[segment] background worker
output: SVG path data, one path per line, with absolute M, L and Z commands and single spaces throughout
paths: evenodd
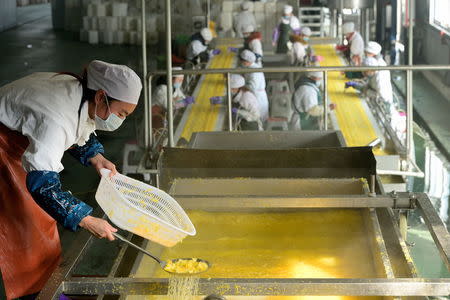
M 159 80 L 152 96 L 153 105 L 152 106 L 152 124 L 154 129 L 157 129 L 165 127 L 164 122 L 167 110 L 168 105 L 167 96 L 167 80 L 165 76 Z M 182 86 L 184 79 L 184 75 L 175 75 L 172 77 L 173 93 L 173 106 L 175 110 L 180 109 L 189 105 L 195 103 L 194 97 L 189 96 L 185 96 L 182 90 Z M 173 67 L 172 71 L 173 70 L 182 70 L 182 67 Z
M 347 42 L 347 45 L 343 45 L 337 46 L 337 50 L 345 52 L 344 53 L 350 61 L 350 64 L 354 66 L 359 66 L 361 65 L 364 53 L 364 41 L 360 33 L 355 30 L 355 24 L 352 22 L 344 23 L 342 27 L 343 33 Z
M 262 67 L 256 63 L 256 57 L 254 53 L 249 50 L 243 50 L 240 55 L 240 65 L 244 68 L 255 69 L 255 72 L 245 74 L 244 76 L 246 84 L 246 88 L 254 93 L 259 102 L 260 110 L 260 115 L 263 122 L 267 121 L 269 114 L 269 104 L 267 94 L 265 89 L 266 87 L 266 83 L 264 73 L 260 72 L 256 72 L 256 68 L 257 69 Z
M 186 58 L 190 61 L 195 64 L 208 62 L 212 56 L 217 55 L 221 53 L 220 49 L 209 49 L 209 45 L 213 38 L 212 31 L 208 28 L 204 28 L 200 30 L 202 31 L 196 33 L 191 37 L 191 41 L 188 46 L 186 53 Z
M 238 13 L 235 17 L 233 21 L 233 28 L 237 37 L 241 38 L 245 36 L 244 35 L 245 30 L 248 26 L 252 26 L 254 29 L 257 26 L 254 14 L 250 11 L 252 7 L 252 3 L 248 1 L 244 1 L 241 5 L 241 12 Z
M 288 43 L 291 35 L 300 33 L 300 22 L 298 18 L 293 15 L 293 7 L 289 5 L 285 5 L 283 9 L 283 15 L 279 23 L 273 32 L 272 39 L 272 43 L 273 47 L 276 47 L 276 53 L 287 53 L 288 49 Z
M 263 130 L 262 121 L 260 115 L 259 103 L 255 95 L 250 91 L 245 88 L 245 79 L 242 75 L 236 74 L 232 74 L 230 77 L 230 85 L 232 101 L 235 105 L 232 109 L 233 114 L 236 119 L 236 129 L 241 130 Z M 210 100 L 212 104 L 225 104 L 224 97 L 218 97 L 212 97 Z
M 295 91 L 292 97 L 293 114 L 292 114 L 289 126 L 291 130 L 319 130 L 321 126 L 321 118 L 324 112 L 322 94 L 320 87 L 323 76 L 322 72 L 309 72 L 306 76 L 299 79 L 295 85 Z M 330 104 L 330 108 L 332 111 L 335 107 L 334 104 Z

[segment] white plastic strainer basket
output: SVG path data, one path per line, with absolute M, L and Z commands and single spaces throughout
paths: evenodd
M 195 235 L 196 233 L 194 226 L 185 212 L 179 204 L 169 195 L 163 191 L 157 188 L 120 174 L 109 177 L 110 171 L 106 169 L 101 169 L 102 177 L 95 196 L 96 200 L 112 222 L 119 227 L 126 230 L 167 247 L 171 247 L 178 243 L 187 235 Z

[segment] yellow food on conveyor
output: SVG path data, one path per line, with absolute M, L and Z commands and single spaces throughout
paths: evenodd
M 342 132 L 348 146 L 352 147 L 357 146 L 366 146 L 378 137 L 374 129 L 373 125 L 369 119 L 363 106 L 362 101 L 354 89 L 344 89 L 345 83 L 348 79 L 339 72 L 329 72 L 328 77 L 328 85 L 327 89 L 330 102 L 337 105 L 335 112 L 339 127 Z M 335 49 L 332 45 L 314 45 L 314 50 L 316 54 L 324 57 L 324 61 L 321 62 L 321 66 L 344 66 Z M 375 155 L 387 155 L 383 150 L 374 149 Z
M 262 213 L 210 212 L 190 211 L 189 216 L 197 229 L 197 235 L 186 239 L 181 243 L 171 248 L 166 248 L 161 255 L 164 260 L 176 257 L 200 257 L 212 263 L 210 270 L 198 276 L 205 278 L 377 278 L 377 273 L 373 260 L 370 238 L 365 227 L 364 216 L 361 210 L 343 210 L 335 209 L 282 213 Z M 155 264 L 153 260 L 143 257 L 135 276 L 139 278 L 165 278 L 169 275 L 159 268 L 154 268 Z M 329 299 L 338 300 L 361 299 L 356 297 L 260 297 L 227 297 L 227 299 L 265 299 Z M 163 297 L 148 297 L 138 299 L 168 299 Z
M 193 132 L 214 131 L 219 113 L 219 106 L 210 104 L 210 98 L 214 96 L 223 96 L 225 93 L 226 78 L 220 74 L 213 74 L 209 75 L 204 75 L 196 100 L 195 104 L 193 105 L 187 121 L 181 134 L 181 137 L 189 141 Z M 231 68 L 235 54 L 227 52 L 227 47 L 218 47 L 222 52 L 218 55 L 212 58 L 209 69 Z

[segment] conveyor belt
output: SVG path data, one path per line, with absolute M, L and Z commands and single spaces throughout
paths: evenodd
M 211 105 L 209 99 L 214 96 L 221 96 L 225 94 L 225 88 L 226 80 L 224 76 L 219 74 L 214 74 L 210 75 L 206 75 L 202 76 L 198 93 L 196 97 L 196 102 L 192 107 L 182 132 L 181 137 L 189 141 L 193 132 L 212 131 L 215 129 L 220 107 Z M 235 54 L 227 52 L 227 47 L 219 47 L 222 53 L 212 58 L 209 68 L 213 69 L 222 68 L 231 68 Z
M 331 102 L 337 105 L 335 112 L 339 127 L 343 134 L 348 146 L 352 147 L 357 146 L 366 146 L 378 137 L 376 133 L 373 125 L 369 119 L 363 106 L 362 101 L 353 89 L 349 89 L 345 90 L 345 83 L 347 80 L 344 75 L 337 72 L 330 72 L 328 75 L 328 86 L 327 91 Z M 344 66 L 332 45 L 315 45 L 314 48 L 316 54 L 324 57 L 324 60 L 320 66 Z M 375 155 L 387 155 L 383 150 L 374 149 Z

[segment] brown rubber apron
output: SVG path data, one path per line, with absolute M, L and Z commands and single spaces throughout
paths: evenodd
M 0 123 L 0 266 L 7 297 L 11 299 L 39 292 L 59 264 L 61 251 L 60 241 L 55 220 L 39 207 L 30 194 L 26 186 L 26 173 L 22 166 L 21 158 L 28 144 L 28 139 L 18 132 L 9 129 Z

